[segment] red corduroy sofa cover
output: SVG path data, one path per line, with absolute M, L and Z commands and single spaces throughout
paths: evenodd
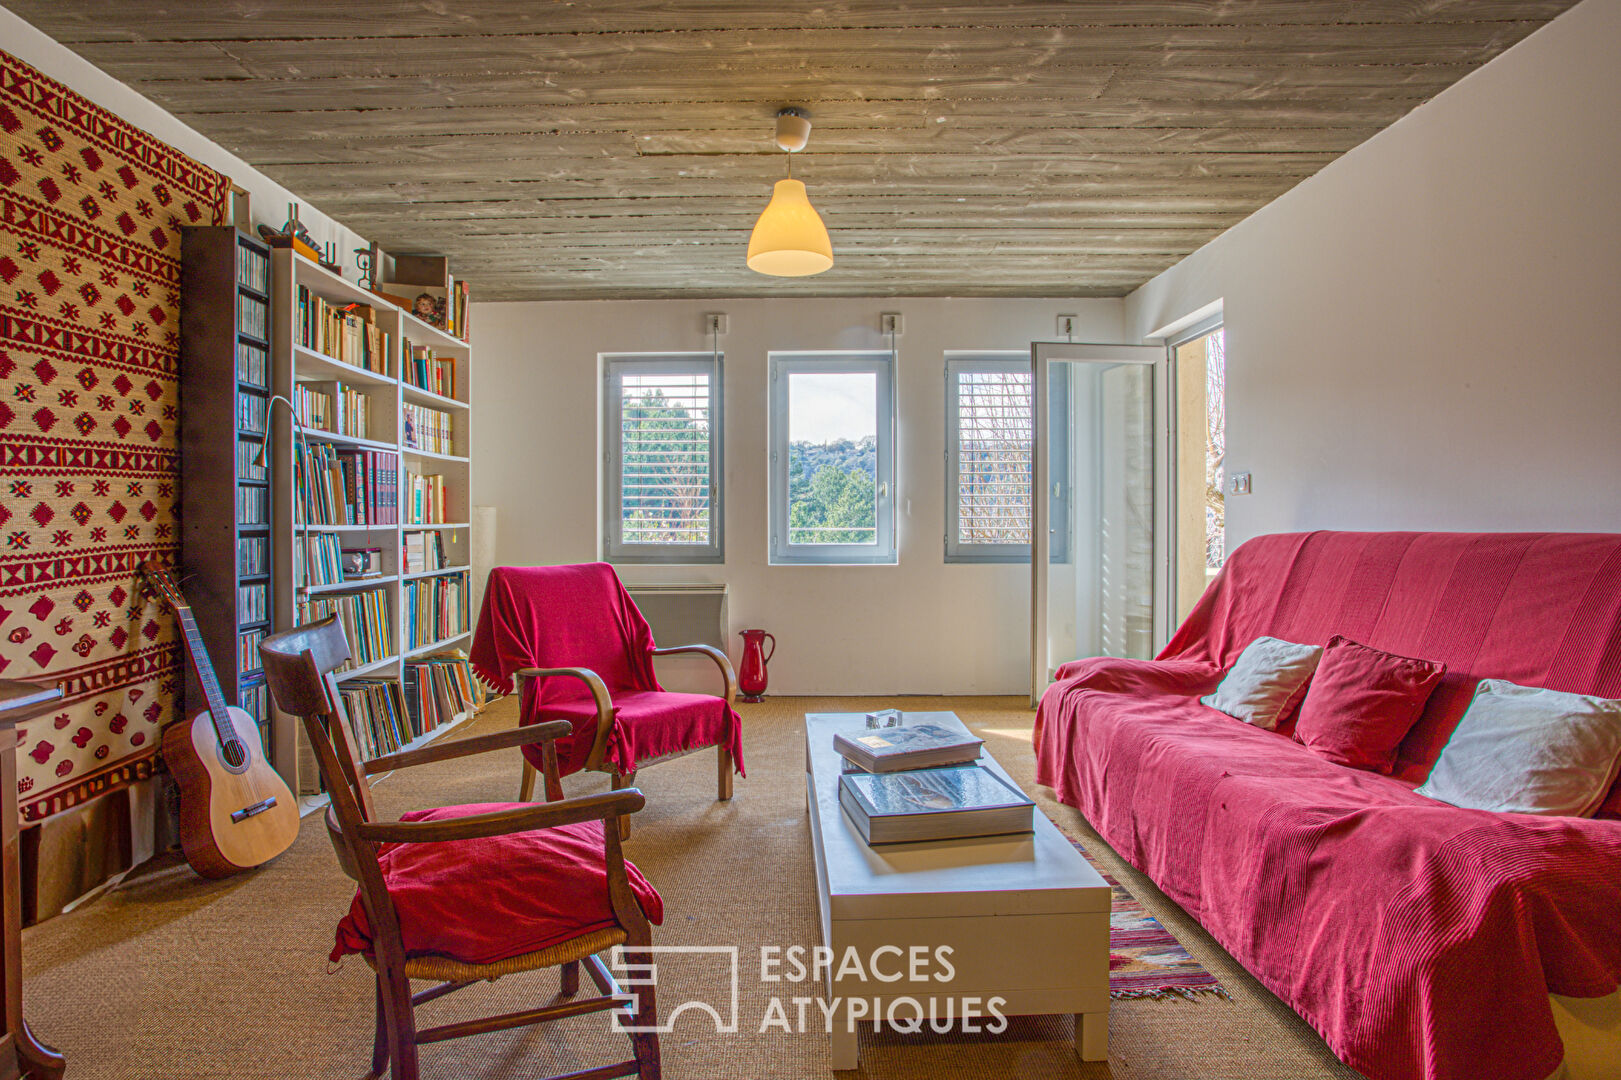
M 1117 852 L 1153 879 L 1259 979 L 1317 1029 L 1340 1059 L 1378 1080 L 1545 1080 L 1564 1057 L 1547 994 L 1599 998 L 1621 983 L 1621 821 L 1500 814 L 1459 809 L 1415 795 L 1482 678 L 1621 698 L 1621 536 L 1581 534 L 1314 533 L 1261 536 L 1240 546 L 1156 661 L 1098 658 L 1067 664 L 1043 697 L 1035 725 L 1039 781 L 1081 812 Z M 1337 633 L 1390 652 L 1444 662 L 1449 669 L 1387 777 L 1329 763 L 1289 737 L 1241 723 L 1199 703 L 1248 643 L 1262 634 L 1320 646 Z M 1621 812 L 1621 794 L 1613 790 L 1602 813 Z

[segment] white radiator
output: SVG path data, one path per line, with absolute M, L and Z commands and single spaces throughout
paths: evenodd
M 665 583 L 627 586 L 627 590 L 650 625 L 656 643 L 661 647 L 690 644 L 710 644 L 727 652 L 729 631 L 726 584 L 718 583 Z

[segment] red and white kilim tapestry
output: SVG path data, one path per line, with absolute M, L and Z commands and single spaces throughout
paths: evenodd
M 172 718 L 181 682 L 181 644 L 174 620 L 138 590 L 135 569 L 147 558 L 172 566 L 178 554 L 178 337 L 181 225 L 221 222 L 229 181 L 0 51 L 0 677 L 67 681 L 67 705 L 59 712 L 24 724 L 18 761 L 23 820 L 34 820 L 150 774 L 160 728 Z

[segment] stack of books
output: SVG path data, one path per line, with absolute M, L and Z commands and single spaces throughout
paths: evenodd
M 443 411 L 405 402 L 402 406 L 402 418 L 404 426 L 403 446 L 437 454 L 454 455 L 454 449 L 450 415 Z
M 940 725 L 920 724 L 913 726 L 879 726 L 835 735 L 834 746 L 847 762 L 839 784 L 840 803 L 868 844 L 926 841 L 1032 832 L 1034 802 L 996 772 L 977 764 L 983 741 L 965 732 Z
M 392 656 L 394 637 L 386 595 L 382 589 L 374 588 L 353 593 L 319 597 L 299 603 L 296 610 L 295 625 L 306 625 L 332 614 L 337 615 L 348 639 L 354 666 L 363 666 Z
M 446 489 L 443 476 L 438 474 L 422 474 L 406 469 L 403 490 L 403 504 L 404 524 L 437 524 L 446 522 Z
M 295 442 L 295 483 L 301 522 L 318 526 L 395 524 L 396 504 L 394 489 L 398 472 L 398 456 L 392 452 L 344 449 L 322 442 L 311 443 L 307 459 L 302 440 Z
M 439 357 L 432 347 L 417 345 L 406 339 L 404 343 L 405 351 L 404 378 L 409 385 L 449 398 L 455 398 L 455 357 Z
M 375 310 L 366 304 L 334 304 L 311 292 L 308 287 L 300 286 L 297 290 L 294 335 L 295 344 L 356 367 L 386 375 L 389 338 L 376 324 Z

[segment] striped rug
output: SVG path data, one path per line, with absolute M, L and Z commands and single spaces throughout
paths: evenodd
M 1077 841 L 1072 843 L 1112 888 L 1110 944 L 1110 997 L 1116 999 L 1191 997 L 1207 994 L 1228 998 L 1227 992 L 1143 906 L 1136 898 L 1098 865 Z

